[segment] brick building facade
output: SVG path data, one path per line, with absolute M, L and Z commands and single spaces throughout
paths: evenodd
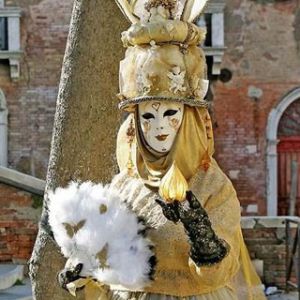
M 277 180 L 278 169 L 277 158 L 277 127 L 280 122 L 291 122 L 289 118 L 284 121 L 281 117 L 291 104 L 299 107 L 300 95 L 300 6 L 298 0 L 227 0 L 224 12 L 224 22 L 225 49 L 221 65 L 222 75 L 211 77 L 211 108 L 214 125 L 216 157 L 220 165 L 232 180 L 236 188 L 244 215 L 258 215 L 277 214 L 277 186 L 282 182 Z M 44 180 L 46 174 L 54 115 L 61 68 L 67 37 L 73 1 L 45 0 L 5 0 L 6 7 L 15 6 L 21 8 L 21 40 L 20 77 L 17 81 L 11 79 L 8 61 L 0 60 L 0 87 L 5 96 L 8 113 L 8 167 Z M 13 217 L 8 218 L 6 213 L 15 206 L 32 208 L 35 196 L 22 192 L 18 192 L 13 188 L 6 185 L 0 185 L 0 228 L 4 228 L 13 227 L 21 224 L 36 231 L 36 213 L 28 214 L 27 219 L 19 210 L 14 208 Z M 5 252 L 0 260 L 12 259 L 12 253 Z M 19 256 L 24 258 L 29 256 L 29 251 L 23 256 L 25 249 Z M 33 243 L 33 239 L 28 237 L 26 243 Z M 291 135 L 300 137 L 299 131 Z
M 0 244 L 0 262 L 12 261 L 15 263 L 25 263 L 31 255 L 33 245 L 35 241 L 37 233 L 37 225 L 41 212 L 42 197 L 28 192 L 22 191 L 19 189 L 6 184 L 0 183 L 0 237 L 1 235 Z
M 267 1 L 232 0 L 226 1 L 225 14 L 225 52 L 222 63 L 222 69 L 228 69 L 232 74 L 232 79 L 225 83 L 219 80 L 213 82 L 213 107 L 215 126 L 216 157 L 224 170 L 231 178 L 237 190 L 244 214 L 257 214 L 262 215 L 273 214 L 276 208 L 277 185 L 275 181 L 277 177 L 277 170 L 273 163 L 276 158 L 276 138 L 270 136 L 276 133 L 278 120 L 288 104 L 300 100 L 300 64 L 300 7 L 298 1 Z M 273 118 L 274 112 L 278 114 Z
M 17 7 L 21 10 L 20 25 L 20 47 L 22 52 L 20 58 L 20 78 L 11 79 L 10 66 L 8 60 L 0 60 L 0 86 L 5 98 L 2 102 L 2 107 L 6 106 L 8 117 L 7 123 L 8 157 L 6 166 L 37 178 L 45 179 L 50 149 L 51 137 L 62 62 L 64 54 L 72 9 L 73 1 L 48 0 L 44 1 L 9 1 L 5 2 L 4 10 L 11 7 Z M 41 211 L 41 196 L 10 184 L 6 184 L 0 181 L 0 261 L 26 262 L 30 256 L 38 229 L 38 221 Z M 0 126 L 0 139 L 1 137 L 1 124 Z M 1 139 L 2 146 L 2 150 L 4 143 Z
M 41 178 L 45 178 L 48 160 L 55 108 L 61 69 L 68 31 L 73 1 L 6 1 L 6 7 L 15 6 L 21 8 L 21 49 L 22 53 L 20 63 L 20 78 L 12 83 L 9 73 L 9 67 L 5 61 L 0 61 L 0 86 L 6 98 L 8 113 L 8 166 L 28 174 Z

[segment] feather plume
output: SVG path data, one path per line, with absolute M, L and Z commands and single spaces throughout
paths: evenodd
M 105 284 L 120 284 L 128 288 L 135 289 L 142 288 L 150 283 L 152 268 L 150 260 L 153 256 L 152 243 L 142 234 L 146 229 L 144 224 L 139 221 L 137 216 L 123 203 L 125 199 L 111 186 L 105 186 L 88 182 L 80 184 L 72 182 L 65 188 L 59 188 L 49 194 L 49 222 L 52 228 L 54 236 L 64 255 L 68 259 L 66 268 L 74 267 L 79 263 L 84 264 L 80 275 L 94 278 Z
M 181 15 L 181 20 L 189 22 L 193 22 L 202 12 L 208 0 L 156 0 L 147 1 L 145 0 L 115 0 L 121 10 L 131 23 L 134 24 L 143 19 L 146 10 L 145 7 L 149 9 L 149 8 L 155 4 L 156 6 L 160 4 L 165 7 L 167 6 L 172 10 L 173 10 L 172 14 L 175 19 L 179 18 Z M 173 7 L 169 7 L 170 4 Z
M 121 10 L 125 17 L 127 17 L 129 21 L 133 24 L 137 23 L 139 20 L 139 18 L 138 17 L 134 15 L 132 6 L 128 2 L 127 0 L 115 0 L 117 4 Z
M 184 21 L 191 22 L 193 22 L 202 12 L 208 0 L 187 0 L 185 4 L 185 6 L 183 14 L 181 19 Z

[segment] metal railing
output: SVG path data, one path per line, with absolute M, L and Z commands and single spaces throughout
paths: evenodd
M 298 218 L 286 217 L 285 223 L 286 243 L 286 291 L 289 293 L 290 287 L 298 289 L 298 296 L 300 300 L 300 219 Z M 293 267 L 295 267 L 296 277 L 296 283 L 291 280 L 292 275 L 293 271 Z M 291 223 L 297 225 L 291 229 Z

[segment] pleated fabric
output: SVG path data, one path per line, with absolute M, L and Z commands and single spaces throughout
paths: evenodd
M 136 292 L 116 291 L 111 291 L 108 296 L 108 300 L 180 300 L 178 299 L 187 300 L 238 300 L 236 294 L 229 288 L 225 287 L 217 290 L 211 293 L 201 295 L 185 297 L 181 297 L 159 294 L 148 293 L 140 292 Z

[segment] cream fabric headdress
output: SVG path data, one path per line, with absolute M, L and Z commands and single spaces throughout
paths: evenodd
M 199 106 L 206 107 L 207 103 L 203 99 L 207 93 L 208 85 L 206 78 L 207 70 L 205 56 L 202 50 L 198 45 L 205 39 L 206 30 L 191 23 L 203 10 L 206 0 L 197 1 L 181 0 L 116 0 L 123 12 L 132 23 L 131 27 L 126 31 L 122 33 L 122 42 L 127 49 L 125 59 L 120 62 L 120 75 L 119 79 L 120 89 L 119 97 L 120 101 L 119 108 L 129 111 L 134 111 L 135 105 L 143 101 L 157 100 L 164 101 L 177 101 L 192 106 Z

